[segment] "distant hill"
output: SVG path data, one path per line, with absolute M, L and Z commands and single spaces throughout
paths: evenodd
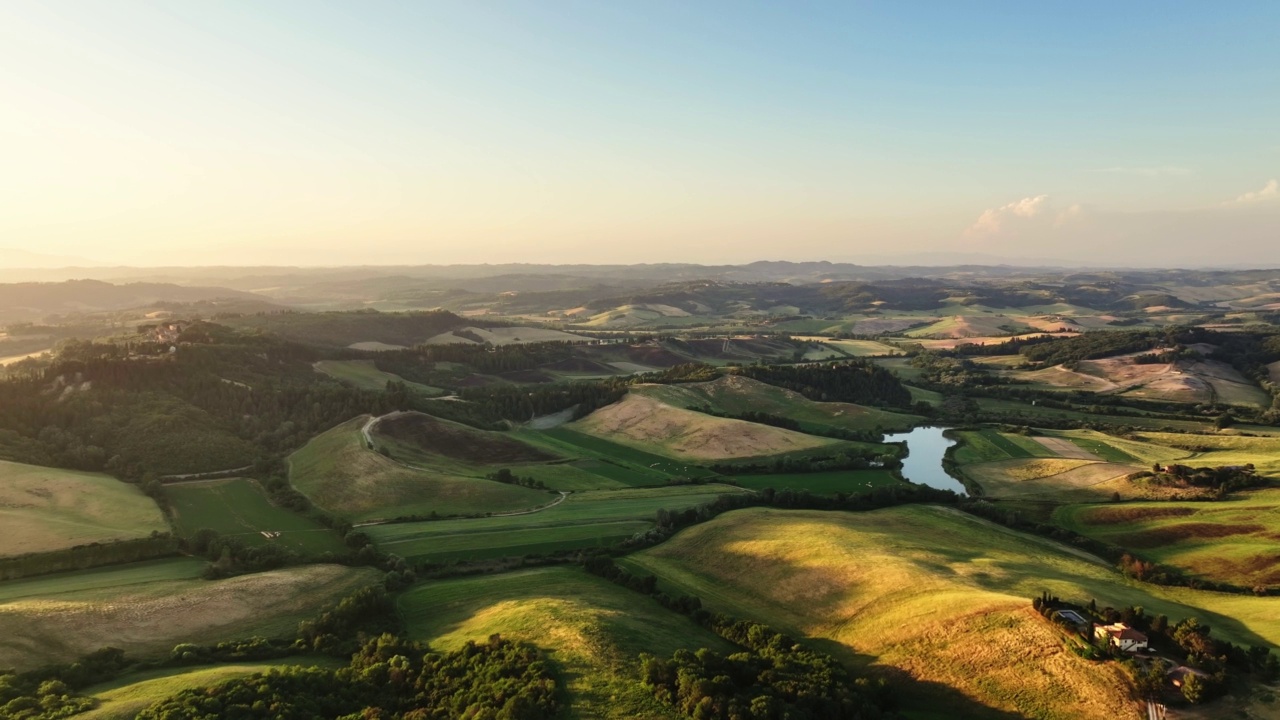
M 0 248 L 0 268 L 20 268 L 45 269 L 75 267 L 93 267 L 101 264 L 81 257 L 49 254 L 33 252 L 14 248 Z
M 123 310 L 143 307 L 159 303 L 184 303 L 203 302 L 224 299 L 231 301 L 263 301 L 262 296 L 221 287 L 187 287 L 166 283 L 133 283 L 117 285 L 96 280 L 70 280 L 56 283 L 26 283 L 0 284 L 0 325 L 8 323 L 38 321 L 53 315 L 64 315 Z

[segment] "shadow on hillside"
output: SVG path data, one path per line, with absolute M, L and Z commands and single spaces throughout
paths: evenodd
M 909 715 L 914 718 L 974 718 L 980 720 L 1024 720 L 1025 716 L 985 705 L 947 685 L 915 679 L 901 669 L 889 666 L 870 666 L 876 658 L 870 655 L 858 653 L 842 643 L 825 638 L 803 637 L 802 642 L 807 646 L 825 653 L 842 663 L 854 676 L 866 676 L 886 679 L 893 689 L 898 711 Z

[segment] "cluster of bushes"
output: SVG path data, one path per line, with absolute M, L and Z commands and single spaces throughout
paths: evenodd
M 921 375 L 924 380 L 935 385 L 971 387 L 1004 383 L 1001 378 L 990 373 L 984 368 L 964 357 L 954 357 L 930 351 L 919 351 L 911 359 L 909 364 L 922 371 Z
M 912 402 L 910 392 L 892 372 L 869 361 L 861 360 L 831 362 L 784 366 L 754 365 L 735 368 L 734 372 L 749 378 L 794 391 L 811 400 L 909 408 Z
M 544 490 L 550 489 L 545 483 L 532 477 L 518 476 L 513 473 L 510 469 L 502 468 L 495 472 L 488 475 L 486 479 L 506 484 L 516 485 L 533 489 Z
M 711 470 L 719 474 L 730 475 L 747 475 L 822 472 L 852 470 L 860 470 L 876 467 L 894 468 L 900 467 L 901 461 L 896 455 L 884 453 L 869 447 L 861 452 L 850 450 L 827 456 L 782 456 L 768 462 L 758 463 L 745 462 L 741 463 L 717 463 L 710 466 Z
M 179 542 L 167 533 L 153 532 L 152 537 L 104 542 L 96 542 L 55 551 L 0 558 L 0 581 L 102 566 L 135 562 L 177 555 Z
M 809 649 L 764 624 L 740 620 L 704 609 L 696 596 L 670 596 L 657 590 L 656 577 L 631 574 L 609 559 L 597 556 L 586 559 L 585 570 L 633 591 L 650 596 L 665 607 L 683 615 L 746 651 L 725 656 L 705 648 L 692 652 L 682 649 L 667 659 L 641 654 L 640 683 L 660 700 L 691 718 L 760 720 L 826 718 L 878 718 L 893 706 L 893 698 L 885 682 L 851 677 L 840 664 L 827 655 Z
M 1195 468 L 1183 465 L 1162 466 L 1157 463 L 1150 472 L 1137 473 L 1131 478 L 1136 482 L 1164 487 L 1193 488 L 1207 488 L 1215 490 L 1217 498 L 1221 498 L 1236 490 L 1258 487 L 1268 484 L 1268 479 L 1257 474 L 1254 465 L 1206 467 Z
M 496 635 L 483 644 L 469 642 L 455 652 L 435 653 L 422 646 L 385 633 L 363 645 L 351 658 L 349 666 L 336 670 L 318 668 L 286 667 L 222 683 L 211 688 L 187 690 L 146 708 L 138 716 L 138 720 L 197 720 L 214 717 L 273 720 L 309 720 L 316 717 L 403 718 L 407 720 L 450 720 L 457 718 L 504 720 L 551 720 L 559 711 L 558 685 L 549 665 L 534 646 L 505 640 Z
M 0 673 L 0 716 L 9 720 L 55 720 L 72 716 L 92 708 L 96 701 L 76 694 L 78 690 L 115 677 L 128 665 L 123 652 L 112 647 L 89 654 L 73 664 L 53 665 L 22 673 Z

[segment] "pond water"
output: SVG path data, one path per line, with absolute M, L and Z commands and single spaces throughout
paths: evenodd
M 942 435 L 947 428 L 932 426 L 922 426 L 905 433 L 892 434 L 885 437 L 885 442 L 907 442 L 908 454 L 903 463 L 902 475 L 909 481 L 945 490 L 950 490 L 962 495 L 967 494 L 963 484 L 949 475 L 943 467 L 942 461 L 948 448 L 957 442 Z

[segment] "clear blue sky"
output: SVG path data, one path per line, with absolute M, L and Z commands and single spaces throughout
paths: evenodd
M 475 2 L 417 3 L 217 2 L 52 2 L 0 4 L 0 247 L 144 264 L 220 263 L 749 261 L 756 259 L 858 259 L 902 253 L 972 253 L 1051 258 L 1106 251 L 1122 263 L 1280 262 L 1280 15 L 1280 2 L 1020 3 Z M 1224 240 L 1242 257 L 1223 259 Z

